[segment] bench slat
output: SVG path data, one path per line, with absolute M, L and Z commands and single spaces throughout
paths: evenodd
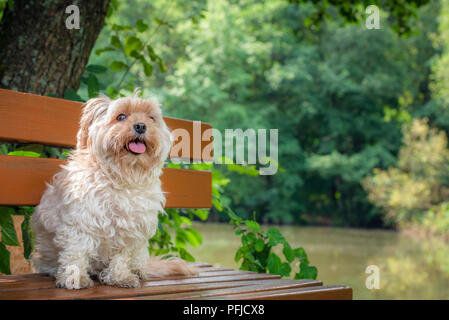
M 352 300 L 352 289 L 344 286 L 311 286 L 313 287 L 299 288 L 294 288 L 274 290 L 270 290 L 258 292 L 242 293 L 237 292 L 234 294 L 229 294 L 218 296 L 212 296 L 206 297 L 203 299 L 224 300 L 300 300 Z
M 73 101 L 25 93 L 2 89 L 0 89 L 0 119 L 2 119 L 2 124 L 0 127 L 0 140 L 7 141 L 14 141 L 34 143 L 72 148 L 76 145 L 76 134 L 78 130 L 82 103 Z M 184 129 L 189 133 L 190 139 L 190 159 L 206 161 L 212 161 L 212 155 L 206 154 L 202 157 L 202 150 L 213 140 L 200 141 L 204 131 L 211 128 L 210 124 L 168 117 L 164 117 L 165 122 L 171 130 L 178 129 Z M 201 152 L 193 152 L 193 140 L 195 138 L 200 142 Z M 194 125 L 198 125 L 200 134 L 194 136 Z M 172 150 L 169 157 L 176 158 L 179 156 Z
M 45 182 L 50 181 L 53 175 L 60 170 L 60 165 L 65 161 L 58 159 L 36 158 L 13 156 L 0 156 L 0 205 L 37 205 L 45 188 Z M 207 171 L 164 168 L 163 174 L 161 178 L 162 182 L 162 187 L 166 194 L 167 199 L 166 208 L 210 208 L 212 204 L 211 185 L 211 172 Z
M 197 276 L 195 281 L 181 282 L 183 281 L 167 282 L 171 277 L 155 278 L 143 283 L 141 288 L 130 289 L 99 285 L 97 281 L 95 287 L 79 290 L 71 290 L 55 288 L 54 279 L 40 274 L 33 275 L 5 276 L 0 277 L 0 299 L 121 299 L 126 298 L 139 299 L 180 298 L 193 296 L 201 298 L 233 293 L 254 292 L 268 290 L 276 290 L 288 288 L 301 288 L 322 285 L 321 281 L 313 280 L 297 280 L 281 279 L 274 275 L 260 274 L 234 270 L 234 274 L 226 275 L 226 270 L 223 275 L 211 277 L 204 275 Z M 195 278 L 191 276 L 182 278 L 187 280 Z M 230 290 L 224 291 L 219 290 L 230 288 Z
M 250 293 L 257 293 L 267 291 L 286 289 L 292 289 L 309 287 L 322 286 L 322 282 L 318 280 L 289 280 L 281 279 L 279 280 L 275 280 L 253 281 L 239 287 L 235 286 L 224 288 L 209 288 L 205 290 L 198 290 L 187 292 L 182 292 L 142 296 L 137 297 L 136 299 L 141 300 L 196 300 L 208 298 L 213 298 L 215 296 L 231 295 L 235 294 Z

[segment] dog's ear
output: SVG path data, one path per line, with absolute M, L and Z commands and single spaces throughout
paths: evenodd
M 88 132 L 89 128 L 94 121 L 96 119 L 100 116 L 105 113 L 111 101 L 108 97 L 102 96 L 97 98 L 93 98 L 89 100 L 84 104 L 80 121 L 80 126 L 79 130 L 77 134 L 77 149 L 83 149 L 87 148 L 88 144 Z

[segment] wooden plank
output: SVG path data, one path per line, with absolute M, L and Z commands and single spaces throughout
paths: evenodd
M 208 263 L 202 262 L 188 262 L 192 265 L 199 268 L 208 267 L 212 267 L 212 265 Z
M 168 293 L 189 292 L 193 290 L 199 290 L 223 288 L 247 285 L 254 285 L 267 279 L 279 279 L 280 276 L 264 274 L 251 273 L 249 274 L 234 274 L 211 277 L 185 277 L 181 279 L 173 280 L 169 280 L 162 278 L 149 281 L 143 283 L 141 288 L 122 288 L 107 286 L 101 286 L 97 281 L 95 287 L 79 290 L 71 290 L 55 288 L 55 280 L 49 277 L 45 279 L 37 275 L 35 279 L 31 279 L 12 281 L 0 281 L 0 299 L 100 299 L 104 299 L 126 297 L 134 297 L 142 295 L 164 294 Z M 4 276 L 3 280 L 9 278 Z
M 30 276 L 22 277 L 18 276 L 14 277 L 4 277 L 0 278 L 0 292 L 15 290 L 30 290 L 46 288 L 55 288 L 55 280 L 52 278 L 41 274 L 37 274 L 34 276 Z M 200 282 L 205 278 L 212 277 L 216 278 L 221 276 L 230 277 L 237 275 L 249 274 L 253 272 L 249 272 L 234 270 L 221 270 L 213 272 L 207 271 L 203 272 L 200 267 L 199 274 L 190 276 L 187 278 L 198 278 Z M 160 283 L 160 281 L 173 281 L 186 279 L 186 277 L 181 275 L 175 275 L 171 276 L 167 276 L 162 278 L 152 278 L 142 284 L 146 286 L 148 282 L 156 283 Z M 95 285 L 98 286 L 102 285 L 96 280 Z
M 72 148 L 76 145 L 76 134 L 78 130 L 82 103 L 56 98 L 42 96 L 2 89 L 0 89 L 0 119 L 4 119 L 0 128 L 0 140 L 7 141 L 17 141 L 22 142 L 35 143 Z M 202 142 L 202 136 L 206 130 L 211 129 L 211 125 L 203 122 L 185 120 L 169 117 L 164 117 L 165 122 L 171 130 L 180 129 L 186 130 L 189 134 L 190 140 L 190 154 L 188 158 L 197 160 L 208 161 L 212 161 L 212 154 L 207 154 L 202 155 L 202 151 L 211 143 L 212 139 L 206 139 Z M 171 159 L 179 157 L 174 146 L 170 154 Z
M 223 300 L 352 300 L 352 289 L 344 286 L 316 286 L 318 287 L 297 288 L 291 289 L 271 290 L 258 292 L 229 294 L 226 295 L 205 297 L 204 299 Z
M 237 287 L 217 288 L 202 290 L 197 290 L 189 292 L 182 292 L 162 294 L 154 294 L 146 296 L 141 296 L 135 298 L 138 300 L 196 300 L 215 297 L 213 296 L 218 296 L 249 293 L 255 293 L 267 291 L 286 289 L 302 288 L 316 286 L 322 286 L 322 282 L 318 280 L 289 280 L 278 279 L 272 280 L 254 281 L 246 285 Z
M 142 286 L 147 287 L 169 285 L 174 285 L 182 283 L 193 283 L 210 282 L 211 279 L 219 281 L 240 280 L 247 280 L 273 278 L 280 278 L 276 275 L 258 274 L 253 272 L 247 271 L 234 270 L 202 271 L 202 268 L 199 268 L 199 274 L 186 277 L 181 275 L 166 276 L 160 278 L 154 277 L 142 283 Z M 29 290 L 51 288 L 55 287 L 55 282 L 53 278 L 43 274 L 28 274 L 24 275 L 0 276 L 0 292 L 15 290 Z M 95 286 L 100 286 L 99 282 L 95 280 Z
M 37 205 L 46 187 L 44 183 L 50 181 L 53 175 L 60 170 L 60 165 L 64 163 L 64 160 L 56 159 L 36 158 L 13 156 L 0 156 L 0 205 Z M 211 185 L 211 172 L 205 171 L 168 168 L 164 168 L 163 174 L 161 178 L 162 182 L 162 187 L 166 194 L 167 199 L 166 208 L 210 208 L 212 204 Z
M 188 292 L 192 292 L 200 290 L 210 290 L 226 288 L 239 287 L 249 285 L 253 285 L 258 282 L 251 279 L 247 281 L 238 281 L 216 282 L 163 286 L 144 287 L 131 289 L 127 288 L 122 288 L 107 286 L 98 286 L 90 288 L 78 290 L 71 290 L 56 288 L 46 288 L 35 290 L 20 290 L 0 291 L 0 300 L 25 300 L 29 299 L 34 300 L 55 300 L 78 299 L 119 299 L 128 298 L 137 299 L 141 296 Z

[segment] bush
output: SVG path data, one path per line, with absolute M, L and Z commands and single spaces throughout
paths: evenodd
M 438 208 L 449 195 L 449 151 L 447 147 L 447 138 L 444 132 L 429 127 L 427 119 L 414 119 L 412 123 L 403 127 L 403 145 L 400 149 L 397 167 L 393 167 L 386 170 L 375 169 L 372 176 L 363 179 L 363 185 L 369 195 L 369 200 L 378 206 L 383 208 L 387 222 L 398 225 L 405 224 L 422 220 L 424 214 L 428 215 L 427 220 L 432 216 L 429 210 L 437 208 L 436 211 L 440 211 Z

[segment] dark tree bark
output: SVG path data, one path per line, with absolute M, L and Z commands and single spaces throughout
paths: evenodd
M 77 90 L 91 51 L 98 36 L 103 26 L 110 0 L 75 0 L 71 1 L 61 0 L 15 0 L 12 10 L 6 9 L 0 25 L 0 88 L 8 89 L 45 95 L 52 94 L 60 97 L 64 97 L 64 92 L 69 89 Z M 66 7 L 72 4 L 77 5 L 80 12 L 80 29 L 66 29 L 66 19 L 71 15 L 66 12 Z

